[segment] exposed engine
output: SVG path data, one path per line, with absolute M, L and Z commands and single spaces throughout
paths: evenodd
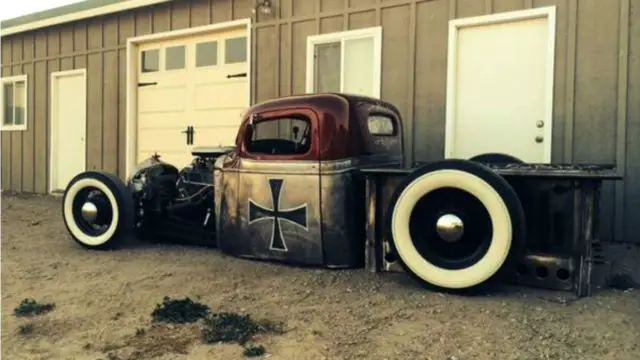
M 136 206 L 136 225 L 142 235 L 151 233 L 158 234 L 168 237 L 200 237 L 192 232 L 195 227 L 204 231 L 199 235 L 210 237 L 215 233 L 213 217 L 214 197 L 213 175 L 215 159 L 228 151 L 228 147 L 220 149 L 196 149 L 192 152 L 194 158 L 191 164 L 179 170 L 174 166 L 160 160 L 160 156 L 155 155 L 140 163 L 129 184 Z M 198 238 L 193 241 L 201 242 L 203 238 Z

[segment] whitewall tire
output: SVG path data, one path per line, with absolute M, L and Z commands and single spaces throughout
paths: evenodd
M 62 207 L 64 223 L 71 236 L 77 243 L 86 248 L 102 250 L 119 247 L 130 234 L 133 229 L 134 213 L 133 199 L 122 181 L 112 174 L 94 171 L 90 171 L 79 174 L 70 181 L 64 193 Z
M 414 278 L 427 285 L 445 290 L 467 290 L 477 288 L 495 278 L 512 264 L 514 258 L 521 258 L 524 246 L 525 226 L 524 213 L 517 195 L 511 186 L 501 177 L 485 166 L 471 161 L 459 160 L 445 160 L 423 166 L 402 181 L 392 197 L 387 214 L 387 229 L 393 250 L 402 265 Z

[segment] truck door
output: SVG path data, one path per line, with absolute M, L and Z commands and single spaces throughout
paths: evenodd
M 323 263 L 323 253 L 321 237 L 321 227 L 319 155 L 319 116 L 310 108 L 288 108 L 251 114 L 251 120 L 240 132 L 239 162 L 238 227 L 236 232 L 239 236 L 228 244 L 226 251 L 241 257 L 275 260 L 303 265 L 319 265 Z

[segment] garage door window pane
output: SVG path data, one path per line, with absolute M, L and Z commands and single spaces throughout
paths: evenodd
M 185 46 L 184 45 L 171 47 L 166 48 L 165 55 L 165 69 L 170 70 L 183 69 L 185 66 Z
M 142 51 L 142 72 L 154 72 L 159 70 L 159 51 L 157 50 Z
M 4 84 L 4 90 L 3 88 L 4 96 L 4 124 L 9 125 L 13 124 L 13 83 Z
M 225 63 L 229 64 L 234 63 L 241 63 L 247 61 L 247 37 L 241 37 L 239 38 L 227 39 L 225 42 Z
M 196 45 L 196 67 L 211 66 L 217 65 L 217 41 L 212 42 L 200 43 Z

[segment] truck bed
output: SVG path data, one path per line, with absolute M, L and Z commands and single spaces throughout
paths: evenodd
M 595 260 L 593 247 L 599 233 L 600 189 L 603 181 L 621 179 L 614 165 L 536 164 L 484 164 L 518 188 L 527 221 L 527 255 L 519 266 L 528 270 L 518 275 L 518 283 L 556 290 L 574 291 L 577 297 L 588 296 L 591 292 L 591 278 L 592 264 Z M 367 225 L 366 268 L 372 271 L 389 271 L 396 266 L 394 260 L 386 261 L 388 247 L 383 226 L 391 197 L 402 180 L 422 164 L 416 163 L 413 168 L 371 168 L 361 169 L 367 183 Z M 540 278 L 535 273 L 541 268 L 545 268 L 548 274 L 557 274 L 559 269 L 569 274 L 568 278 L 560 279 L 555 276 Z
M 614 165 L 599 165 L 587 164 L 583 165 L 573 164 L 484 164 L 499 174 L 505 176 L 517 176 L 535 178 L 549 178 L 578 179 L 620 180 L 623 177 L 618 174 Z M 426 163 L 417 163 L 411 168 L 368 168 L 360 170 L 366 175 L 376 175 L 405 176 L 411 173 L 417 168 Z

